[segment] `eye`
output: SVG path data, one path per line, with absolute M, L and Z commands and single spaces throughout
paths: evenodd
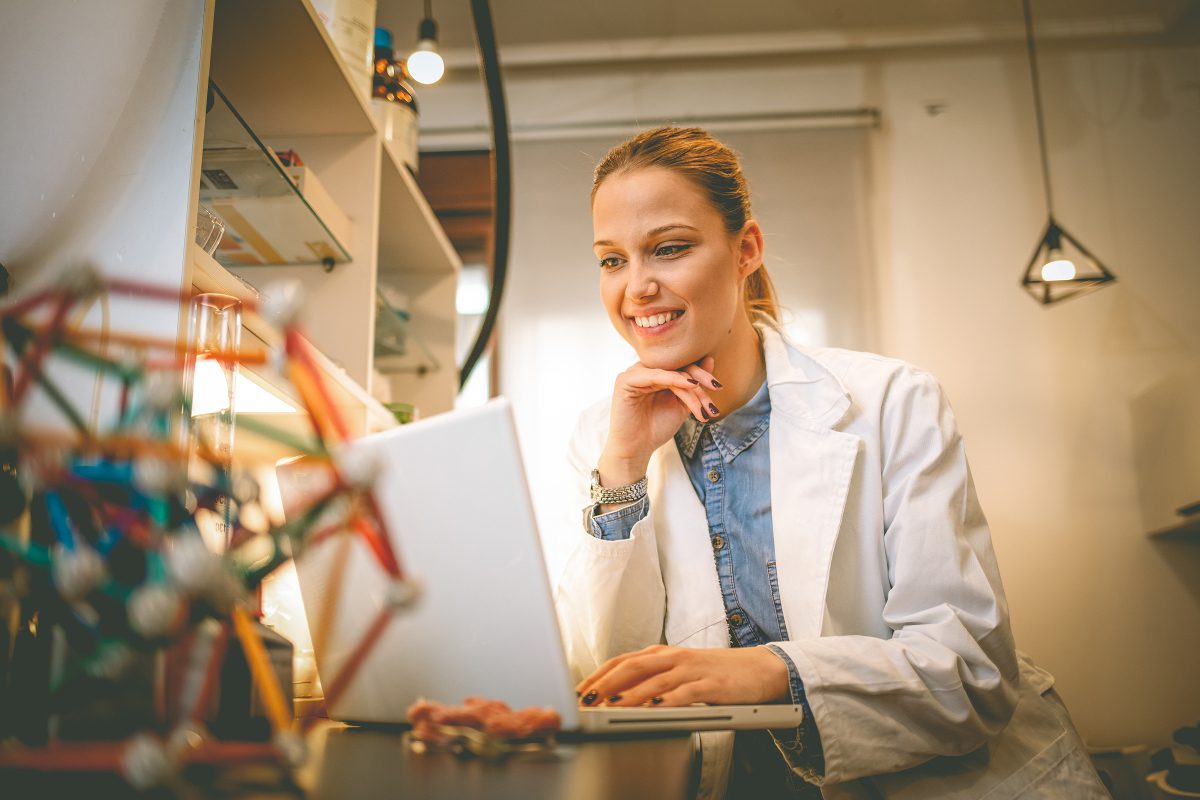
M 656 248 L 654 254 L 658 257 L 669 258 L 677 256 L 691 248 L 691 244 L 676 243 L 674 244 L 664 244 Z
M 615 269 L 622 265 L 623 261 L 620 257 L 611 255 L 603 258 L 599 261 L 599 266 L 603 269 L 610 270 Z

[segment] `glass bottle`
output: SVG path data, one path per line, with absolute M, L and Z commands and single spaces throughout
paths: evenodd
M 413 88 L 404 61 L 396 58 L 392 45 L 391 32 L 383 28 L 376 28 L 375 45 L 375 68 L 373 78 L 373 107 L 385 144 L 395 157 L 415 175 L 418 170 L 418 131 L 419 109 Z

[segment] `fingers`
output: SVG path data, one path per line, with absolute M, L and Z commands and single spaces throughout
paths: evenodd
M 707 421 L 709 416 L 702 402 L 698 397 L 696 393 L 673 388 L 671 391 L 690 412 L 698 420 L 702 422 Z
M 654 697 L 659 699 L 656 703 L 652 697 L 651 705 L 674 706 L 684 706 L 699 703 L 718 704 L 722 701 L 715 696 L 715 688 L 708 679 L 701 679 L 685 683 L 659 694 Z
M 638 366 L 629 369 L 623 375 L 625 389 L 635 395 L 645 395 L 660 391 L 671 391 L 688 409 L 697 420 L 704 422 L 718 414 L 717 408 L 707 393 L 704 381 L 715 382 L 704 377 L 707 373 L 700 372 L 698 377 L 694 377 L 686 372 L 656 369 Z
M 680 687 L 697 680 L 696 675 L 690 675 L 687 670 L 674 668 L 651 676 L 634 685 L 618 690 L 604 698 L 606 705 L 621 706 L 658 705 L 664 703 L 666 697 L 676 694 Z
M 655 675 L 670 669 L 676 660 L 671 648 L 656 645 L 644 649 L 612 658 L 575 687 L 583 705 L 597 705 Z
M 710 371 L 713 365 L 713 358 L 707 357 L 698 364 L 693 364 L 685 367 L 683 371 L 702 386 L 708 389 L 722 389 L 723 387 Z M 703 365 L 707 364 L 707 368 Z

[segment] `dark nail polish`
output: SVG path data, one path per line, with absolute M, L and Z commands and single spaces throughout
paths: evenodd
M 711 403 L 707 406 L 712 415 L 715 416 L 719 415 L 719 409 L 713 404 Z
M 702 417 L 705 421 L 709 419 L 709 415 L 707 411 L 702 406 L 700 410 L 701 412 Z
M 612 696 L 608 698 L 608 703 L 614 703 L 618 702 L 622 699 L 621 695 L 617 694 Z
M 699 385 L 699 382 L 696 380 L 691 378 L 687 378 L 688 382 L 694 385 Z
M 655 705 L 661 704 L 663 702 L 663 698 L 660 696 L 656 696 L 651 699 L 651 703 Z
M 597 699 L 598 693 L 596 690 L 591 691 L 582 698 L 582 702 L 586 705 L 591 705 Z
M 712 378 L 712 383 L 713 387 L 718 389 L 723 388 L 722 384 L 714 378 L 713 380 Z

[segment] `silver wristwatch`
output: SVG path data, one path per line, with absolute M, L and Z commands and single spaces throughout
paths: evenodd
M 647 478 L 643 477 L 635 483 L 619 487 L 607 488 L 600 485 L 600 475 L 598 469 L 593 469 L 591 475 L 590 497 L 593 504 L 613 504 L 634 502 L 646 496 L 647 492 Z

